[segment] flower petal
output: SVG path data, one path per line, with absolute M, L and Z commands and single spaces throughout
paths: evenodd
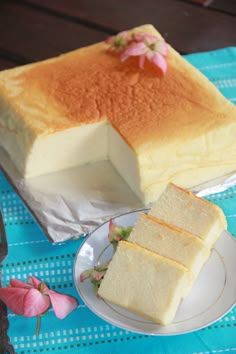
M 94 270 L 91 275 L 93 280 L 97 281 L 101 280 L 104 276 L 106 272 L 106 270 L 100 271 L 98 271 Z
M 122 239 L 120 235 L 118 234 L 114 234 L 113 236 L 113 240 L 118 241 L 118 242 Z
M 11 279 L 10 282 L 10 286 L 14 287 L 15 288 L 22 288 L 29 289 L 33 286 L 20 280 L 15 279 Z
M 127 39 L 127 38 L 129 34 L 129 32 L 127 31 L 120 31 L 122 32 L 118 33 L 117 37 L 118 35 L 120 38 Z
M 28 282 L 36 289 L 38 289 L 39 286 L 41 282 L 40 280 L 33 276 L 29 276 L 28 278 Z
M 124 53 L 124 55 L 131 56 L 138 56 L 143 54 L 147 51 L 147 47 L 145 43 L 141 42 L 139 43 L 134 43 L 127 47 L 127 48 Z
M 137 33 L 134 35 L 134 39 L 138 42 L 148 41 L 146 42 L 149 44 L 150 44 L 154 43 L 158 41 L 158 38 L 155 36 L 147 33 L 139 32 L 141 33 Z
M 50 305 L 50 301 L 48 296 L 41 293 L 41 292 L 34 288 L 33 288 L 29 290 L 24 298 L 24 304 L 23 313 L 25 317 L 31 317 L 39 315 L 43 313 L 47 310 Z
M 119 33 L 115 36 L 110 37 L 105 40 L 105 43 L 109 45 L 111 50 L 112 49 L 115 50 L 117 52 L 119 52 L 123 50 L 127 43 L 128 39 L 128 32 L 126 31 L 124 31 Z
M 90 277 L 92 272 L 92 269 L 88 269 L 84 271 L 80 274 L 80 282 L 82 282 Z
M 141 55 L 139 59 L 139 66 L 142 70 L 144 68 L 145 58 L 146 60 L 146 55 L 144 54 L 145 55 Z
M 108 37 L 105 41 L 106 44 L 110 44 L 113 43 L 114 39 L 114 36 L 109 36 L 111 37 Z
M 63 319 L 64 318 L 78 306 L 78 303 L 76 299 L 70 296 L 64 294 L 60 294 L 52 290 L 50 290 L 46 293 L 49 295 L 53 309 L 57 318 Z
M 151 61 L 164 73 L 165 73 L 167 69 L 167 64 L 165 59 L 161 54 L 157 53 L 156 53 L 152 56 Z
M 164 56 L 167 56 L 168 54 L 168 47 L 165 41 L 164 40 L 160 42 L 159 45 L 159 49 L 160 53 Z
M 111 218 L 109 222 L 108 238 L 109 241 L 112 241 L 113 237 L 113 232 L 115 225 L 112 220 Z
M 29 276 L 28 279 L 29 283 L 32 284 L 35 289 L 39 290 L 43 293 L 49 289 L 46 285 L 45 283 L 44 283 L 40 280 L 33 276 Z
M 17 288 L 10 287 L 6 288 L 1 288 L 0 291 L 0 298 L 9 308 L 12 312 L 18 315 L 22 315 L 24 312 L 24 298 L 28 292 L 30 290 L 23 288 Z

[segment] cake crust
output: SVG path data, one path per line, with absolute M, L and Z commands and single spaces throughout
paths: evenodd
M 122 64 L 117 54 L 107 51 L 106 43 L 99 43 L 48 60 L 14 69 L 7 70 L 0 73 L 0 95 L 11 100 L 11 105 L 28 127 L 37 135 L 46 135 L 81 125 L 108 120 L 135 152 L 145 146 L 147 150 L 150 145 L 160 146 L 170 141 L 176 141 L 191 140 L 215 128 L 235 122 L 235 107 L 223 97 L 213 85 L 199 72 L 189 64 L 172 48 L 168 46 L 169 54 L 167 58 L 168 68 L 167 72 L 164 76 L 151 64 L 147 62 L 144 70 L 140 69 L 136 58 L 131 58 Z M 146 32 L 162 37 L 151 25 L 145 25 L 133 31 Z
M 44 61 L 0 72 L 0 142 L 24 178 L 34 177 L 93 162 L 108 159 L 138 197 L 146 205 L 155 200 L 169 182 L 173 182 L 185 188 L 190 188 L 235 171 L 236 163 L 235 141 L 236 127 L 236 107 L 224 98 L 210 81 L 184 59 L 172 48 L 168 45 L 167 71 L 164 75 L 153 63 L 146 61 L 143 69 L 139 68 L 137 57 L 131 57 L 122 63 L 117 53 L 109 51 L 106 43 L 102 42 Z M 143 25 L 129 32 L 142 32 L 162 38 L 152 25 Z M 98 146 L 100 141 L 104 142 L 102 149 Z

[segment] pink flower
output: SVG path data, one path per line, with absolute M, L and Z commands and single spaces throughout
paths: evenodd
M 110 258 L 109 260 L 97 265 L 96 265 L 92 268 L 84 270 L 80 275 L 80 282 L 84 282 L 87 278 L 92 283 L 94 288 L 95 294 L 97 294 L 99 288 L 108 268 L 108 267 L 111 260 Z M 114 248 L 114 250 L 115 250 L 120 240 L 127 240 L 130 234 L 131 233 L 132 227 L 128 226 L 124 227 L 125 226 L 120 226 L 114 223 L 112 219 L 111 219 L 109 223 L 108 238 L 109 241 Z
M 91 275 L 94 280 L 99 281 L 102 279 L 103 279 L 104 276 L 106 272 L 107 267 L 105 270 L 101 271 L 93 270 L 93 271 Z
M 118 52 L 123 50 L 127 44 L 128 40 L 128 33 L 127 31 L 123 31 L 119 33 L 115 36 L 112 36 L 106 39 L 108 40 L 104 41 L 110 46 L 110 49 L 112 49 Z
M 164 73 L 166 72 L 167 68 L 167 64 L 165 58 L 168 53 L 168 49 L 166 44 L 164 40 L 158 38 L 152 35 L 140 33 L 134 36 L 135 41 L 125 49 L 121 55 L 121 60 L 122 62 L 126 60 L 131 56 L 139 56 L 139 65 L 143 70 L 145 61 L 147 59 L 155 65 Z
M 133 228 L 128 226 L 126 227 L 120 226 L 114 223 L 112 219 L 111 219 L 109 223 L 108 238 L 109 242 L 116 248 L 117 245 L 120 240 L 127 240 L 132 229 Z
M 61 294 L 49 289 L 45 284 L 33 276 L 29 276 L 27 283 L 19 280 L 13 279 L 10 280 L 10 284 L 5 288 L 0 288 L 0 299 L 8 306 L 10 310 L 16 314 L 25 316 L 26 317 L 31 317 L 38 316 L 46 312 L 51 304 L 56 316 L 61 319 L 65 318 L 68 314 L 76 308 L 78 304 L 77 300 L 67 295 Z
M 101 283 L 108 268 L 110 261 L 111 260 L 109 260 L 97 265 L 93 267 L 95 268 L 91 268 L 84 271 L 80 274 L 80 282 L 82 282 L 88 278 L 93 285 L 95 293 L 96 295 Z
M 92 274 L 92 269 L 88 269 L 84 271 L 80 274 L 80 282 L 84 282 L 83 281 L 90 278 Z
M 123 62 L 132 56 L 139 56 L 139 67 L 143 69 L 146 58 L 161 70 L 163 74 L 166 73 L 167 67 L 166 57 L 168 54 L 168 48 L 166 42 L 162 39 L 150 34 L 145 33 L 141 33 L 131 34 L 125 31 L 115 35 L 117 36 L 109 37 L 106 41 L 106 43 L 109 44 L 109 48 L 115 51 L 120 54 L 121 61 Z
M 120 231 L 116 224 L 111 220 L 110 219 L 109 225 L 108 240 L 112 243 L 114 241 L 120 241 L 121 239 L 121 235 L 117 232 Z

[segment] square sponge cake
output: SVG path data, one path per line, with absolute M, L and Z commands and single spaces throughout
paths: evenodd
M 170 225 L 150 215 L 140 214 L 140 215 L 128 239 L 129 242 L 133 243 L 171 259 L 184 265 L 188 269 L 189 279 L 189 286 L 186 290 L 186 297 L 191 290 L 192 286 L 196 280 L 204 264 L 207 260 L 210 254 L 209 248 L 205 246 L 202 240 L 187 232 L 172 225 Z
M 150 62 L 146 61 L 143 69 L 139 68 L 137 56 L 122 62 L 117 54 L 107 50 L 107 43 L 99 43 L 47 60 L 0 72 L 0 143 L 8 153 L 23 177 L 27 178 L 62 170 L 71 167 L 106 159 L 110 160 L 119 173 L 138 197 L 146 204 L 152 202 L 169 181 L 188 188 L 235 170 L 236 162 L 236 108 L 222 96 L 214 86 L 203 75 L 180 56 L 172 47 L 168 45 L 167 70 L 164 75 Z M 129 32 L 150 34 L 161 39 L 161 34 L 151 25 L 143 25 Z
M 211 249 L 221 234 L 227 227 L 227 220 L 221 208 L 210 202 L 196 196 L 192 193 L 172 183 L 169 183 L 163 192 L 152 206 L 150 210 L 149 214 L 164 221 L 165 222 L 183 230 L 199 238 L 207 248 Z
M 175 315 L 183 296 L 184 290 L 187 285 L 187 269 L 179 263 L 150 251 L 141 247 L 125 241 L 120 241 L 99 288 L 98 293 L 103 299 L 141 316 L 158 323 L 165 325 L 171 323 Z

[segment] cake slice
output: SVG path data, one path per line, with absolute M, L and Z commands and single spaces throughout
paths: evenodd
M 219 237 L 223 230 L 227 228 L 227 223 L 223 211 L 216 205 L 210 202 L 196 196 L 192 193 L 181 188 L 172 183 L 169 183 L 165 190 L 151 208 L 149 214 L 168 223 L 184 230 L 200 238 L 207 247 L 211 248 Z
M 141 247 L 125 241 L 120 241 L 106 273 L 98 291 L 98 295 L 104 299 L 125 309 L 162 325 L 166 325 L 172 322 L 181 301 L 185 289 L 188 285 L 187 275 L 188 271 L 183 265 L 145 249 Z
M 98 161 L 108 159 L 138 197 L 146 204 L 153 202 L 170 180 L 186 189 L 236 170 L 236 107 L 224 98 L 212 83 L 168 45 L 167 70 L 165 75 L 146 59 L 143 70 L 139 68 L 139 58 L 133 56 L 122 63 L 119 54 L 109 51 L 107 43 L 101 42 L 54 58 L 0 72 L 0 144 L 8 153 L 23 177 L 28 178 Z M 160 33 L 151 25 L 144 25 L 128 31 L 130 36 L 141 34 L 155 36 L 159 44 L 163 39 Z
M 129 237 L 128 241 L 155 252 L 163 256 L 173 259 L 173 260 L 182 264 L 189 270 L 189 288 L 186 293 L 187 296 L 203 265 L 210 255 L 210 251 L 199 238 L 183 230 L 168 224 L 151 216 L 152 215 L 141 214 L 138 219 Z

